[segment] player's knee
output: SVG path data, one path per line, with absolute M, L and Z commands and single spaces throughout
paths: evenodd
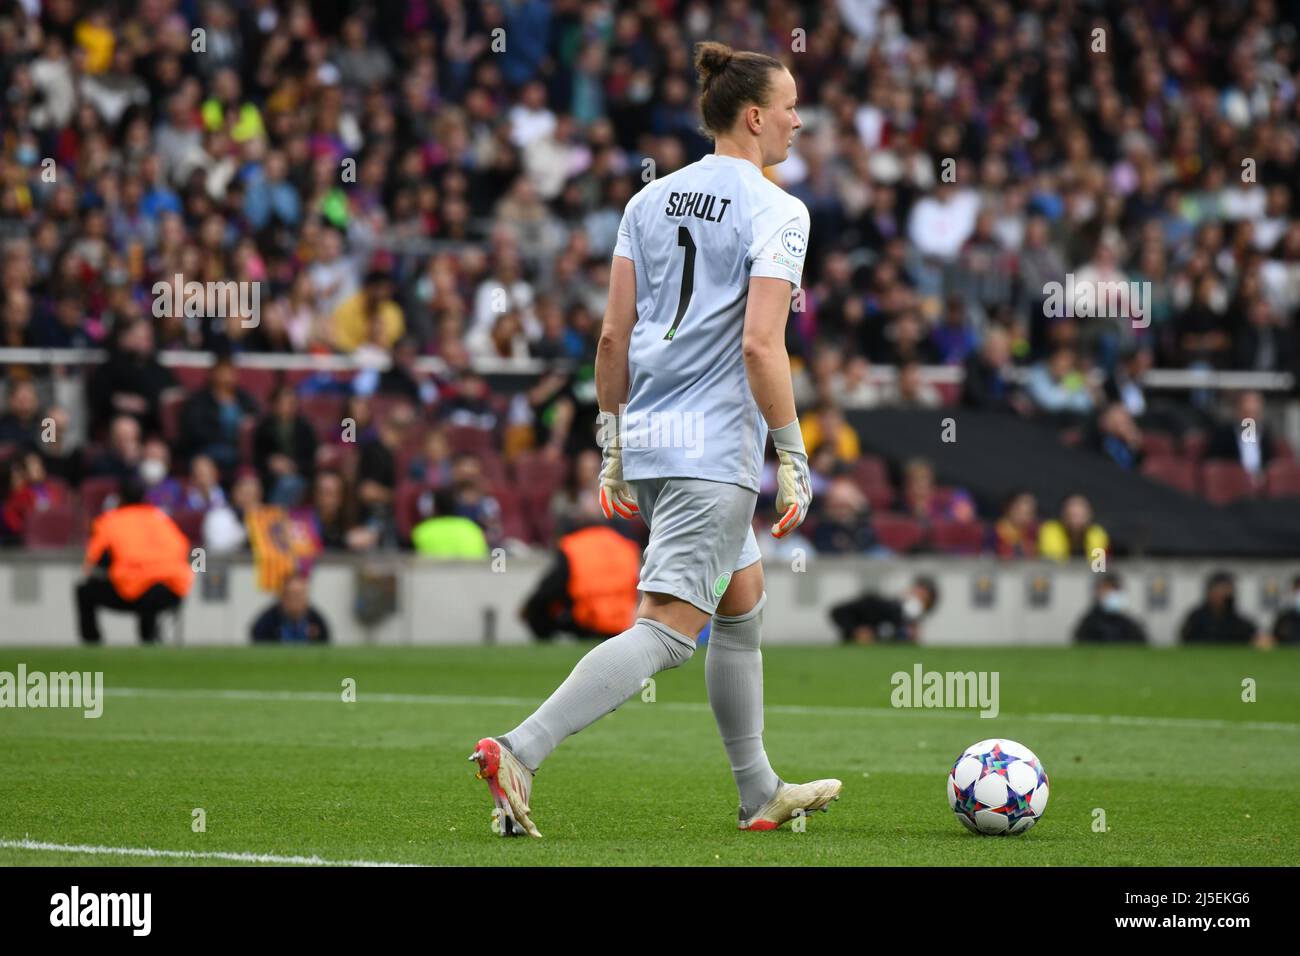
M 756 649 L 760 646 L 762 615 L 767 599 L 765 590 L 754 606 L 744 614 L 732 616 L 722 615 L 715 615 L 709 639 L 710 644 L 718 644 L 739 649 Z
M 666 662 L 662 669 L 668 669 L 681 666 L 693 656 L 696 646 L 694 638 L 658 621 L 644 617 L 638 619 L 637 623 L 645 625 L 658 637 L 666 654 Z

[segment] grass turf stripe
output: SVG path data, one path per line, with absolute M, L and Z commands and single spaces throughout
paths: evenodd
M 1100 725 L 1165 728 L 1266 731 L 1289 733 L 1300 733 L 1300 724 L 1262 721 L 1233 721 L 1209 718 L 1161 717 L 1075 713 L 1015 713 L 1003 711 L 1000 718 L 1060 723 L 1081 722 Z M 144 688 L 106 688 L 106 696 L 133 698 L 232 700 L 335 703 L 340 701 L 340 694 L 333 692 Z M 764 711 L 773 714 L 814 716 L 887 717 L 917 716 L 935 718 L 968 719 L 971 709 L 868 708 L 840 706 L 767 704 Z M 434 705 L 537 706 L 541 699 L 493 696 L 366 693 L 357 701 L 380 703 Z M 709 704 L 696 702 L 660 702 L 656 706 L 672 710 L 710 712 Z

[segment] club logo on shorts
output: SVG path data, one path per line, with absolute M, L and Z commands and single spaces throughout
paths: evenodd
M 728 586 L 731 576 L 731 572 L 725 572 L 716 579 L 713 590 L 715 597 L 719 599 L 724 595 Z
M 802 231 L 796 228 L 789 228 L 783 232 L 781 238 L 784 248 L 791 254 L 797 257 L 803 257 L 806 251 L 806 238 Z

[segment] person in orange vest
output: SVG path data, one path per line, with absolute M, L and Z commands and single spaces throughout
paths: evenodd
M 558 632 L 568 632 L 580 637 L 602 639 L 621 633 L 633 624 L 637 605 L 641 550 L 635 543 L 603 523 L 594 523 L 562 536 L 558 541 L 555 561 L 519 613 L 537 638 L 549 638 Z
M 190 563 L 190 541 L 169 516 L 157 507 L 144 502 L 144 483 L 134 474 L 123 480 L 120 490 L 120 506 L 99 516 L 94 522 L 83 568 L 86 577 L 76 588 L 81 638 L 85 643 L 98 644 L 101 639 L 96 616 L 98 607 L 137 613 L 140 639 L 146 644 L 156 641 L 158 614 L 178 607 L 192 586 L 193 572 Z M 107 568 L 106 576 L 95 572 L 100 568 Z

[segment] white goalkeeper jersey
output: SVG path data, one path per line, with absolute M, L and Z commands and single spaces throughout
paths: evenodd
M 624 478 L 631 480 L 671 477 L 698 478 L 734 484 L 758 491 L 768 428 L 751 394 L 742 355 L 742 337 L 749 279 L 753 276 L 775 277 L 799 287 L 809 235 L 809 215 L 805 204 L 767 179 L 753 163 L 732 157 L 710 155 L 644 187 L 625 207 L 614 253 L 635 264 L 637 316 L 629 347 L 630 384 L 622 432 Z

